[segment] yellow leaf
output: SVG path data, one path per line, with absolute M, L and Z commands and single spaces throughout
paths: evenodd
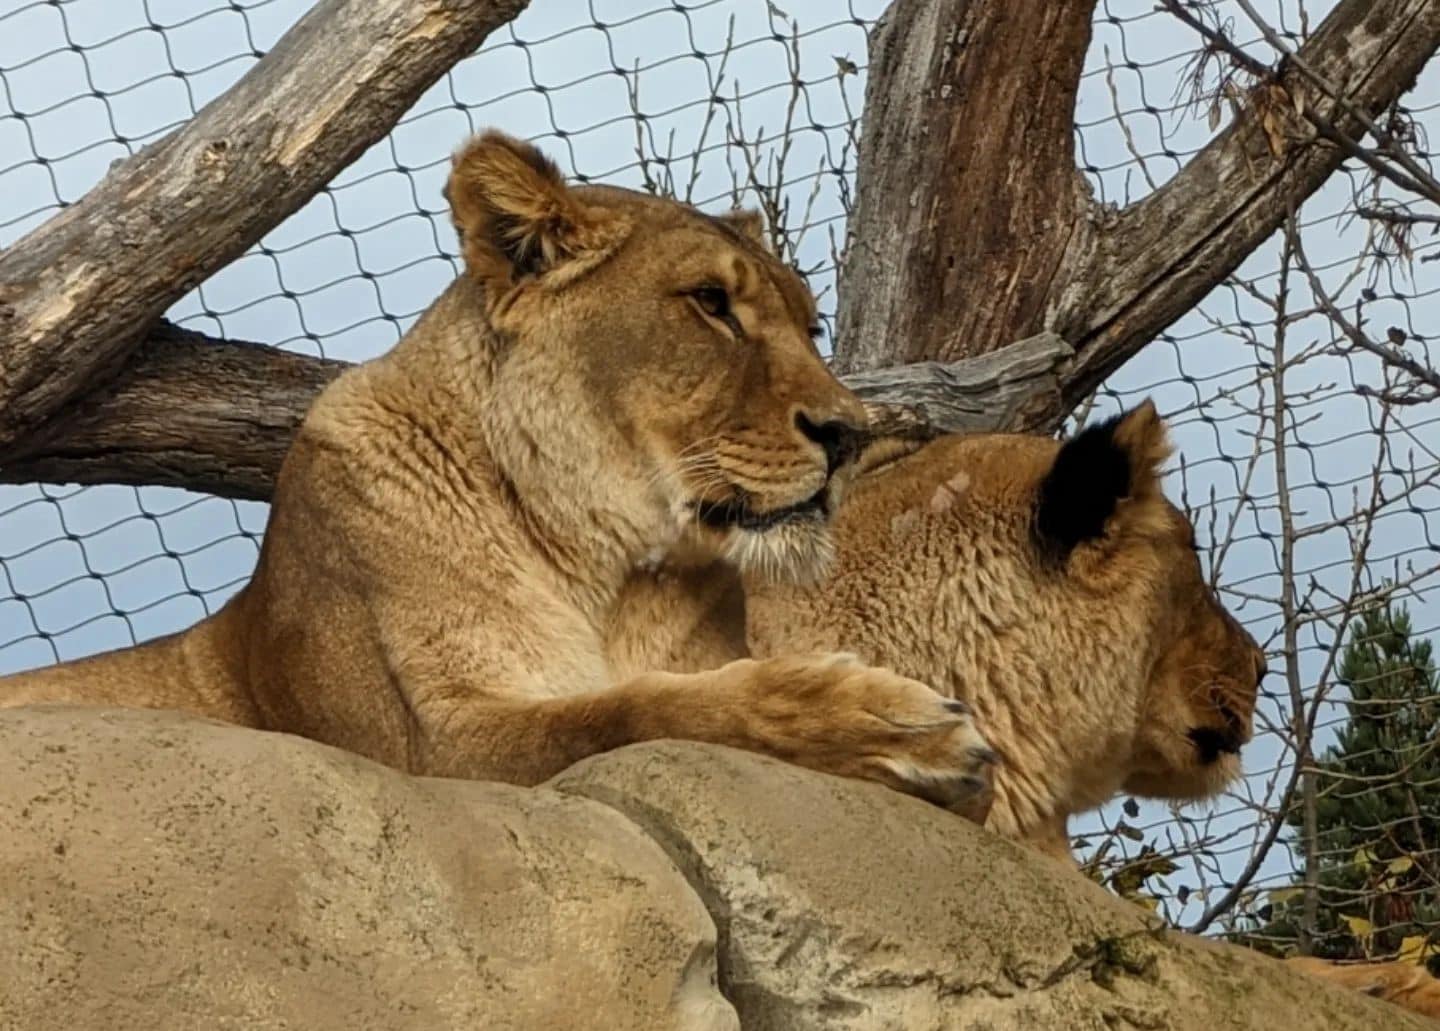
M 1367 866 L 1378 862 L 1378 859 L 1373 851 L 1367 847 L 1363 847 L 1354 853 L 1352 860 L 1352 864 L 1356 866 Z
M 1413 857 L 1407 856 L 1401 856 L 1391 861 L 1387 866 L 1388 873 L 1392 875 L 1401 875 L 1413 869 L 1414 865 Z
M 1262 126 L 1265 132 L 1268 144 L 1273 157 L 1278 158 L 1282 157 L 1284 152 L 1283 136 L 1279 127 L 1279 120 L 1267 111 L 1262 120 Z
M 1412 963 L 1418 965 L 1425 964 L 1430 957 L 1440 953 L 1440 945 L 1428 942 L 1426 936 L 1419 935 L 1405 937 L 1401 943 L 1397 958 L 1401 962 Z
M 1156 897 L 1145 895 L 1136 895 L 1131 897 L 1131 901 L 1142 907 L 1152 912 L 1157 912 L 1160 900 Z
M 1357 938 L 1367 938 L 1372 935 L 1374 929 L 1372 923 L 1363 917 L 1347 915 L 1342 915 L 1342 918 L 1348 927 L 1352 935 Z

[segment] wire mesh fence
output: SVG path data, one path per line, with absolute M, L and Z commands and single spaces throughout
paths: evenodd
M 1188 808 L 1122 799 L 1072 828 L 1092 875 L 1186 928 L 1240 936 L 1261 947 L 1424 959 L 1440 951 L 1440 695 L 1427 642 L 1440 633 L 1440 399 L 1415 370 L 1434 370 L 1440 276 L 1433 220 L 1399 218 L 1409 200 L 1358 164 L 1346 166 L 1235 273 L 1116 375 L 1071 422 L 1151 396 L 1170 420 L 1181 456 L 1170 474 L 1171 493 L 1194 513 L 1205 557 L 1224 599 L 1272 656 L 1243 780 L 1217 801 Z M 576 178 L 667 190 L 716 211 L 742 196 L 765 209 L 785 254 L 806 273 L 828 320 L 852 197 L 868 30 L 885 6 L 882 0 L 725 0 L 537 3 L 444 77 L 383 140 L 256 247 L 181 301 L 169 315 L 189 328 L 360 361 L 390 347 L 459 268 L 440 191 L 453 145 L 478 126 L 495 125 L 536 140 Z M 309 6 L 304 0 L 69 0 L 0 4 L 0 247 L 14 241 L 90 188 L 109 166 L 182 123 L 248 69 Z M 0 486 L 0 674 L 137 642 L 186 626 L 223 603 L 248 577 L 263 533 L 266 507 L 160 488 Z M 1077 164 L 1099 201 L 1123 206 L 1162 185 L 1230 119 L 1225 62 L 1152 0 L 1101 0 L 1076 114 Z M 1440 127 L 1440 70 L 1431 67 L 1392 118 L 1427 167 L 1429 130 Z M 1330 5 L 1276 0 L 1263 12 L 1282 39 L 1298 44 Z M 1268 63 L 1275 53 L 1246 19 L 1223 1 L 1210 13 L 1246 52 Z

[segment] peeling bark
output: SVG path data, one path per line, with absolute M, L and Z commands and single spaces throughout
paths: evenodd
M 113 168 L 86 196 L 0 253 L 0 450 L 34 430 L 64 406 L 117 373 L 150 326 L 186 292 L 242 253 L 306 201 L 391 128 L 427 87 L 525 6 L 525 0 L 320 0 L 237 84 L 198 113 L 187 125 Z
M 107 386 L 62 411 L 23 447 L 0 459 L 0 482 L 118 483 L 182 487 L 234 498 L 267 500 L 289 442 L 315 395 L 348 364 L 294 354 L 260 344 L 219 340 L 163 323 L 138 349 L 123 371 Z M 951 366 L 935 362 L 858 375 L 847 381 L 866 401 L 903 407 L 911 418 L 943 431 L 993 429 L 994 413 L 1003 411 L 1007 429 L 1030 429 L 1026 405 L 1030 398 L 1054 396 L 1058 391 L 1057 368 L 1074 352 L 1054 335 L 1042 335 L 980 360 Z M 997 404 L 1008 397 L 1009 409 Z

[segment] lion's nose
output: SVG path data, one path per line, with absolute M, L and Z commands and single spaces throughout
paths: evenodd
M 817 420 L 802 410 L 796 412 L 794 417 L 795 425 L 802 435 L 823 449 L 827 462 L 827 475 L 832 475 L 838 468 L 854 459 L 859 454 L 861 434 L 860 428 L 842 419 Z

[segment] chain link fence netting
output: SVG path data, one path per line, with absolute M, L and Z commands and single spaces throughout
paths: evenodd
M 1195 515 L 1205 556 L 1224 599 L 1272 656 L 1242 783 L 1213 803 L 1179 808 L 1122 799 L 1072 829 L 1090 873 L 1184 928 L 1242 936 L 1261 947 L 1424 959 L 1440 951 L 1440 698 L 1427 642 L 1440 632 L 1440 401 L 1413 369 L 1434 370 L 1440 322 L 1435 218 L 1358 165 L 1346 166 L 1243 266 L 1105 385 L 1077 420 L 1152 397 L 1171 422 L 1180 453 L 1169 484 Z M 665 189 L 714 210 L 742 195 L 765 208 L 789 256 L 807 275 L 829 317 L 852 194 L 868 30 L 885 7 L 882 0 L 591 0 L 586 5 L 541 0 L 433 86 L 387 137 L 252 250 L 176 305 L 170 317 L 190 328 L 355 361 L 387 350 L 459 268 L 440 192 L 452 147 L 474 128 L 491 124 L 536 140 L 577 178 Z M 248 69 L 309 6 L 304 0 L 0 0 L 0 247 L 11 243 L 91 188 L 108 166 L 181 124 Z M 178 630 L 220 606 L 249 576 L 263 531 L 266 507 L 163 488 L 0 486 L 0 674 L 81 656 Z M 1099 201 L 1122 206 L 1162 186 L 1232 115 L 1226 59 L 1151 0 L 1101 0 L 1076 113 L 1077 162 Z M 1440 130 L 1440 70 L 1430 68 L 1391 119 L 1427 166 L 1430 130 Z M 1262 12 L 1283 39 L 1296 46 L 1331 4 L 1275 0 Z M 1250 54 L 1269 64 L 1275 53 L 1243 14 L 1222 1 L 1210 15 Z

